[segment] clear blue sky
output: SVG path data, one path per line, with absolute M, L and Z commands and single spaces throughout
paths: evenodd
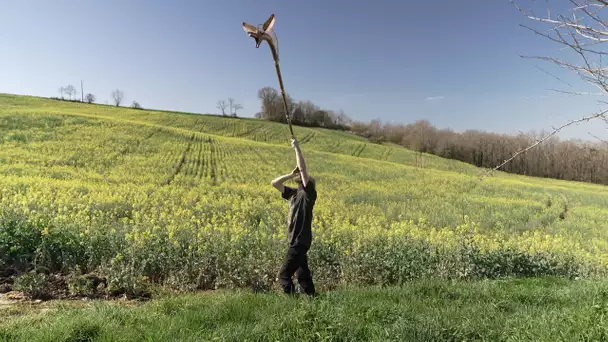
M 216 100 L 233 97 L 244 106 L 241 116 L 251 116 L 261 108 L 256 91 L 265 86 L 279 87 L 271 55 L 266 45 L 256 49 L 241 27 L 243 20 L 256 25 L 264 22 L 271 13 L 275 13 L 282 69 L 286 90 L 294 99 L 308 99 L 327 109 L 344 110 L 351 118 L 368 121 L 377 117 L 383 121 L 408 123 L 425 118 L 436 126 L 460 131 L 469 128 L 508 133 L 544 129 L 598 110 L 597 96 L 575 97 L 552 92 L 549 88 L 597 92 L 596 88 L 583 84 L 575 75 L 539 61 L 519 58 L 520 54 L 559 55 L 560 47 L 518 26 L 526 21 L 507 0 L 427 1 L 238 1 L 234 0 L 202 1 L 111 0 L 79 1 L 0 1 L 0 92 L 58 97 L 59 86 L 72 84 L 78 88 L 84 79 L 85 91 L 94 93 L 100 103 L 110 102 L 110 92 L 117 87 L 124 90 L 127 105 L 136 99 L 143 107 L 204 113 L 217 112 Z M 589 138 L 587 131 L 605 137 L 605 127 L 596 122 L 571 128 L 561 136 Z M 555 8 L 556 3 L 519 0 L 527 6 L 552 6 L 554 14 L 568 7 Z M 574 86 L 570 88 L 536 67 L 553 73 Z

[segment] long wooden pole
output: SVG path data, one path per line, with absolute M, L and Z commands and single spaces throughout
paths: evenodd
M 273 38 L 268 34 L 266 32 L 260 31 L 262 29 L 257 29 L 253 26 L 244 22 L 242 24 L 244 29 L 250 37 L 254 38 L 256 43 L 256 48 L 260 48 L 259 47 L 262 41 L 266 40 L 271 50 L 273 57 L 281 91 L 284 106 L 285 114 L 289 127 L 292 138 L 296 138 L 295 137 L 292 126 L 285 92 L 281 73 L 279 63 L 279 59 L 276 47 L 273 42 Z M 265 22 L 264 28 L 267 29 L 272 26 L 274 19 L 274 13 L 266 23 Z
M 286 96 L 285 92 L 281 73 L 280 69 L 278 56 L 276 52 L 276 49 L 273 44 L 269 42 L 269 46 L 271 47 L 272 52 L 276 70 L 279 81 L 284 107 L 286 117 L 289 127 L 292 138 L 295 138 L 295 134 L 294 134 L 289 113 Z

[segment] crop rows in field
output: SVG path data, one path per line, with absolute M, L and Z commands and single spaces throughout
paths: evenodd
M 275 172 L 286 172 L 286 170 L 276 170 L 273 166 L 285 158 L 287 150 L 279 152 L 265 146 L 252 146 L 244 142 L 225 141 L 200 134 L 195 134 L 182 155 L 174 176 L 176 182 L 182 185 L 195 186 L 200 184 L 214 186 L 220 185 L 227 181 L 231 183 L 244 184 L 254 181 L 268 182 Z M 284 164 L 286 168 L 294 163 L 286 160 Z
M 32 113 L 45 114 L 54 113 L 58 115 L 68 114 L 97 116 L 101 119 L 114 118 L 118 120 L 123 120 L 177 128 L 190 131 L 216 136 L 222 136 L 252 140 L 265 143 L 289 146 L 289 131 L 287 125 L 283 124 L 254 119 L 231 118 L 206 115 L 173 114 L 166 112 L 126 109 L 122 108 L 89 106 L 71 103 L 63 103 L 51 102 L 54 106 L 51 111 L 45 104 L 49 100 L 33 99 L 28 105 L 24 105 L 20 110 Z M 415 153 L 398 147 L 366 143 L 365 139 L 343 132 L 338 132 L 320 128 L 310 128 L 294 126 L 295 135 L 301 140 L 308 149 L 356 156 L 378 160 L 383 160 L 406 165 L 418 165 Z M 447 160 L 431 155 L 423 155 L 425 167 L 449 171 L 464 172 L 471 174 L 477 172 L 473 166 L 464 163 Z

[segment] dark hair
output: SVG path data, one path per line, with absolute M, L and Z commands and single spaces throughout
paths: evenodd
M 304 189 L 304 188 L 301 177 L 298 177 L 295 181 L 298 186 L 299 189 Z M 309 175 L 309 180 L 307 186 L 310 187 L 310 186 L 315 187 L 315 180 L 311 177 Z

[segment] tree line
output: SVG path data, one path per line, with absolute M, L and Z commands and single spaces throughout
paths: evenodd
M 352 121 L 341 109 L 338 113 L 321 108 L 310 101 L 304 100 L 297 101 L 286 94 L 290 114 L 294 125 L 342 130 L 367 138 L 371 143 L 383 143 L 388 142 L 400 145 L 411 150 L 465 162 L 483 168 L 493 168 L 512 157 L 514 153 L 531 145 L 546 136 L 546 132 L 514 135 L 492 133 L 479 130 L 468 130 L 460 133 L 447 129 L 438 129 L 425 119 L 408 124 L 396 124 L 382 123 L 379 118 L 368 122 Z M 593 142 L 578 140 L 561 140 L 555 136 L 551 136 L 538 145 L 504 165 L 500 170 L 511 173 L 539 177 L 588 182 L 608 185 L 608 142 Z M 264 87 L 257 92 L 261 103 L 261 111 L 254 116 L 271 121 L 287 123 L 281 93 L 272 87 Z
M 512 135 L 492 133 L 479 130 L 468 130 L 460 133 L 447 129 L 438 129 L 426 120 L 419 120 L 411 124 L 383 124 L 377 119 L 367 123 L 357 122 L 351 125 L 351 132 L 378 143 L 391 142 L 412 150 L 466 162 L 482 168 L 493 168 L 509 158 L 516 152 L 529 146 L 546 136 L 546 132 Z M 551 136 L 540 144 L 503 166 L 500 170 L 512 173 L 531 176 L 588 182 L 608 185 L 608 145 L 605 141 L 561 140 L 555 136 Z
M 292 124 L 301 126 L 312 127 L 321 127 L 339 130 L 348 130 L 350 120 L 346 114 L 341 110 L 338 112 L 321 108 L 310 101 L 306 100 L 301 100 L 297 101 L 287 94 L 285 95 Z M 271 87 L 264 87 L 258 91 L 258 97 L 261 102 L 261 111 L 255 114 L 255 117 L 265 119 L 271 121 L 285 123 L 287 122 L 282 96 L 280 92 Z
M 58 90 L 60 97 L 51 97 L 52 99 L 64 101 L 75 102 L 84 102 L 90 104 L 95 103 L 96 99 L 97 99 L 95 95 L 91 93 L 82 94 L 81 99 L 77 99 L 78 92 L 74 86 L 70 84 L 66 86 L 61 86 Z M 114 105 L 118 107 L 120 106 L 124 99 L 124 91 L 118 89 L 112 90 L 111 97 Z M 144 109 L 138 102 L 134 100 L 131 105 L 132 108 L 137 109 Z
M 229 115 L 225 112 L 228 110 L 228 111 L 232 117 L 237 117 L 237 114 L 238 110 L 243 109 L 242 105 L 236 102 L 237 101 L 233 98 L 228 98 L 228 101 L 224 100 L 219 100 L 217 103 L 217 108 L 221 110 L 222 114 L 222 116 L 227 116 Z

